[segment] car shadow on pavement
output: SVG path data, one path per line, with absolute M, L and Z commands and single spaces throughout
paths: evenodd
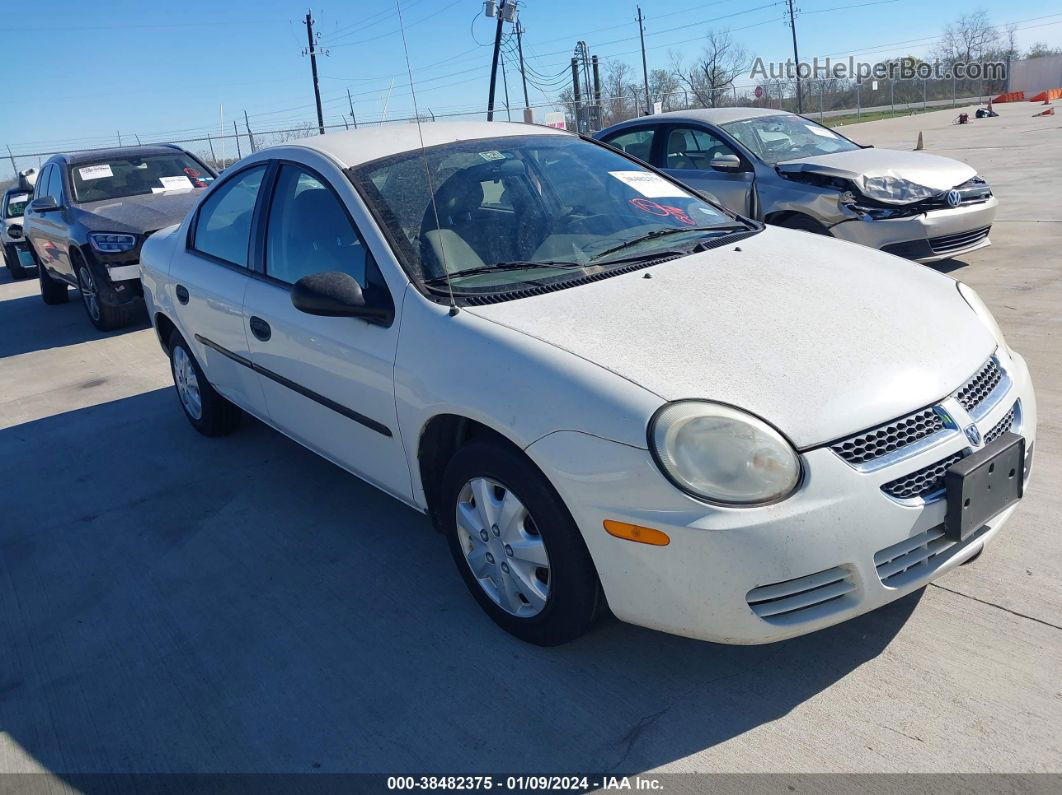
M 107 332 L 99 331 L 93 326 L 77 293 L 71 289 L 69 301 L 65 304 L 46 306 L 37 293 L 20 297 L 0 300 L 0 359 L 44 349 L 62 347 L 144 329 L 149 325 L 146 313 L 133 323 L 117 331 Z
M 955 271 L 968 267 L 968 263 L 963 260 L 951 258 L 939 261 L 934 263 L 930 263 L 926 266 L 944 274 L 949 274 Z
M 22 755 L 0 746 L 4 759 L 25 758 L 59 776 L 90 772 L 636 772 L 658 767 L 747 732 L 790 712 L 883 651 L 917 605 L 920 593 L 854 621 L 803 638 L 763 647 L 730 647 L 669 636 L 608 620 L 582 640 L 550 650 L 523 644 L 500 631 L 481 613 L 454 570 L 444 539 L 433 532 L 425 518 L 255 421 L 247 420 L 232 437 L 206 440 L 187 426 L 172 389 L 162 389 L 0 430 L 0 481 L 10 484 L 0 525 L 0 683 L 0 743 L 16 744 Z

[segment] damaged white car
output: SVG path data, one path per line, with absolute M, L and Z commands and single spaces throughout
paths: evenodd
M 601 131 L 595 137 L 663 170 L 692 187 L 712 195 L 734 211 L 768 223 L 827 235 L 876 248 L 925 264 L 965 254 L 989 245 L 989 234 L 998 203 L 987 182 L 965 163 L 924 152 L 910 152 L 863 147 L 829 128 L 801 116 L 770 109 L 722 108 L 668 113 L 634 119 Z

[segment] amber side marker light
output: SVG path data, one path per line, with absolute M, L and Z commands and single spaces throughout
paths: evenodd
M 603 525 L 606 532 L 615 537 L 622 539 L 650 545 L 663 546 L 669 545 L 670 541 L 668 535 L 658 530 L 627 523 L 610 520 L 604 520 Z

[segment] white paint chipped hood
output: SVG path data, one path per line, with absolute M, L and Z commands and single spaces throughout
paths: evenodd
M 908 413 L 948 395 L 974 374 L 996 347 L 993 337 L 957 292 L 954 280 L 922 266 L 865 247 L 795 231 L 770 227 L 742 241 L 626 274 L 537 296 L 467 309 L 472 313 L 537 338 L 616 373 L 667 400 L 698 398 L 729 403 L 765 418 L 802 448 L 828 442 Z

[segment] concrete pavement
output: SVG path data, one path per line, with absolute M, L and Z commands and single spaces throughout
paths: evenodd
M 585 639 L 555 650 L 526 646 L 502 633 L 476 607 L 454 570 L 444 543 L 425 519 L 253 420 L 219 441 L 196 435 L 180 413 L 165 360 L 149 327 L 102 335 L 93 330 L 78 303 L 48 308 L 32 282 L 0 281 L 0 771 L 91 772 L 587 771 L 1062 772 L 1062 503 L 1061 208 L 1057 200 L 1062 118 L 1031 120 L 1036 105 L 1000 106 L 1001 118 L 952 127 L 953 110 L 844 128 L 857 141 L 910 148 L 922 128 L 928 149 L 976 164 L 996 188 L 1002 204 L 991 248 L 938 266 L 973 285 L 995 311 L 1011 345 L 1026 355 L 1038 386 L 1040 424 L 1034 478 L 1026 500 L 1003 534 L 976 563 L 951 573 L 923 592 L 857 620 L 804 638 L 764 647 L 727 647 L 670 637 L 610 620 Z

